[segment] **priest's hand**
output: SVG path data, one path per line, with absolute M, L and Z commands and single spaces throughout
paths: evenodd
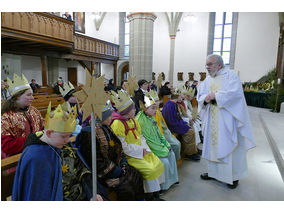
M 208 94 L 205 98 L 205 100 L 203 100 L 207 103 L 209 103 L 211 101 L 210 96 L 210 94 Z

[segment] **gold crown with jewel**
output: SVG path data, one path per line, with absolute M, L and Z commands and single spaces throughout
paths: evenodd
M 22 73 L 22 77 L 21 77 L 14 73 L 13 79 L 14 77 L 13 81 L 11 80 L 7 77 L 7 83 L 9 87 L 9 91 L 11 95 L 12 96 L 21 91 L 27 89 L 31 89 L 30 85 L 29 85 L 28 81 L 24 75 Z
M 149 97 L 151 97 L 155 100 L 153 101 L 159 101 L 159 98 L 157 92 L 154 90 L 150 90 L 150 92 L 146 92 L 145 95 Z
M 69 112 L 62 109 L 61 105 L 59 104 L 54 111 L 51 112 L 51 102 L 49 102 L 49 104 L 46 115 L 44 125 L 45 129 L 52 130 L 54 131 L 63 133 L 64 132 L 74 132 L 76 127 L 77 122 L 76 119 L 77 113 L 76 104 L 75 106 L 71 108 Z
M 76 91 L 74 87 L 71 82 L 66 83 L 65 81 L 63 84 L 63 90 L 60 86 L 59 88 L 60 92 L 63 97 L 65 97 L 65 95 L 66 95 L 71 91 L 73 90 L 75 93 Z
M 195 89 L 191 88 L 193 87 L 186 88 L 184 85 L 183 88 L 182 86 L 180 90 L 182 94 L 188 95 L 192 97 L 194 97 Z
M 113 91 L 111 91 L 111 99 L 114 104 L 114 107 L 118 110 L 116 111 L 121 112 L 133 104 L 133 102 L 132 100 L 126 93 L 122 92 L 119 90 L 118 93 L 117 93 Z

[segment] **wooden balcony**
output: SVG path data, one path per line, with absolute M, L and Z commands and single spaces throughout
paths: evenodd
M 33 47 L 38 48 L 49 49 L 60 49 L 60 48 L 72 50 L 73 46 L 74 22 L 47 13 L 19 12 L 2 12 L 1 15 L 2 20 L 1 23 L 1 31 L 2 45 L 6 48 L 11 49 L 15 49 L 19 46 L 24 47 L 24 49 L 33 49 Z
M 98 58 L 108 59 L 117 60 L 119 56 L 119 45 L 118 45 L 104 41 L 79 34 L 74 33 L 74 47 L 73 54 L 77 54 L 87 56 L 92 56 Z
M 114 61 L 118 60 L 119 50 L 119 45 L 82 35 L 74 32 L 74 22 L 48 13 L 38 12 L 2 12 L 1 15 L 2 20 L 1 25 L 1 30 L 2 52 L 19 54 L 38 55 L 47 55 L 62 58 L 66 58 L 82 60 L 94 60 L 94 58 L 104 59 Z

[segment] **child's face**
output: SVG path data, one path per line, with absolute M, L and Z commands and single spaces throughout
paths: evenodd
M 134 118 L 135 116 L 136 109 L 134 108 L 124 117 L 130 118 Z
M 69 103 L 77 103 L 77 98 L 75 96 L 71 96 L 68 100 Z
M 69 138 L 72 132 L 63 133 L 59 132 L 51 131 L 53 130 L 47 130 L 47 137 L 49 138 L 50 144 L 57 148 L 61 149 L 63 146 L 69 142 Z
M 102 122 L 103 125 L 110 126 L 110 125 L 112 121 L 112 115 L 110 116 L 105 120 Z
M 150 116 L 151 117 L 155 116 L 156 112 L 157 105 L 155 104 L 152 105 L 145 110 L 146 115 Z
M 30 106 L 31 105 L 34 98 L 33 96 L 33 92 L 32 89 L 29 89 L 24 92 L 26 93 L 24 93 L 19 97 L 18 97 L 17 101 L 16 101 L 19 106 L 22 107 Z

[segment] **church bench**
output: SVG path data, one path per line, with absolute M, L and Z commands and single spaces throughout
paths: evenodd
M 12 198 L 10 197 L 12 194 L 12 190 L 14 178 L 16 171 L 15 167 L 16 167 L 21 154 L 22 153 L 15 155 L 1 160 L 1 200 L 4 201 L 9 200 Z

